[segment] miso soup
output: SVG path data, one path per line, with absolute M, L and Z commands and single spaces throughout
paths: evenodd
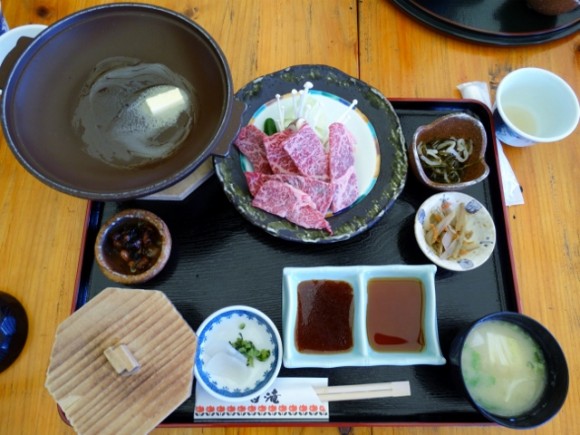
M 533 408 L 540 399 L 547 381 L 547 372 L 543 352 L 535 341 L 519 326 L 503 321 L 492 320 L 484 322 L 474 328 L 466 339 L 461 357 L 462 372 L 465 383 L 470 395 L 477 404 L 492 414 L 505 417 L 516 417 Z

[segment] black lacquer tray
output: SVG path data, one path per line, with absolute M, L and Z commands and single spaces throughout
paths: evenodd
M 575 33 L 580 30 L 580 8 L 568 13 L 555 16 L 547 16 L 534 11 L 527 6 L 525 0 L 392 0 L 396 5 L 419 21 L 433 28 L 456 37 L 476 42 L 505 46 L 530 45 L 552 41 Z
M 137 207 L 152 211 L 163 218 L 172 232 L 173 250 L 167 266 L 156 278 L 139 287 L 164 291 L 194 330 L 214 311 L 228 305 L 243 304 L 252 306 L 266 313 L 281 331 L 282 269 L 287 266 L 417 264 L 429 262 L 416 244 L 413 233 L 414 215 L 421 203 L 434 192 L 426 189 L 409 173 L 405 188 L 390 210 L 369 230 L 346 241 L 335 244 L 304 244 L 273 237 L 244 219 L 228 201 L 217 178 L 213 176 L 182 202 L 167 202 L 140 200 L 117 203 L 92 202 L 89 206 L 85 239 L 74 308 L 78 308 L 107 286 L 120 286 L 107 280 L 94 262 L 93 246 L 100 223 L 123 208 Z M 486 127 L 489 139 L 486 158 L 492 171 L 485 181 L 464 191 L 484 203 L 496 222 L 497 244 L 492 258 L 477 270 L 459 273 L 439 270 L 436 275 L 437 310 L 441 347 L 446 358 L 453 337 L 462 328 L 483 315 L 500 310 L 519 311 L 518 298 L 495 152 L 493 128 L 489 111 L 480 103 L 462 100 L 390 100 L 400 119 L 407 143 L 417 127 L 448 113 L 462 111 L 479 118 Z M 449 365 L 396 367 L 388 366 L 324 369 L 281 369 L 280 377 L 329 377 L 329 385 L 410 380 L 412 397 L 330 403 L 330 421 L 323 423 L 304 422 L 305 425 L 412 424 L 481 424 L 487 422 L 462 395 L 459 386 L 453 382 Z M 193 395 L 163 422 L 167 425 L 209 425 L 193 421 L 194 401 Z M 226 426 L 234 423 L 224 421 L 212 423 Z M 252 425 L 273 423 L 250 421 Z

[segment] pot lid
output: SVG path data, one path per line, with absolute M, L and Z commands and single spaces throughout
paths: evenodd
M 197 342 L 197 336 L 162 291 L 106 288 L 58 326 L 47 375 L 46 386 L 78 434 L 131 434 L 148 433 L 192 394 L 193 368 Z

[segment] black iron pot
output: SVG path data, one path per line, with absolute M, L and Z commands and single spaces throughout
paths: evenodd
M 239 129 L 244 105 L 234 99 L 230 71 L 224 54 L 209 34 L 195 23 L 181 14 L 151 5 L 126 3 L 104 5 L 79 11 L 51 25 L 30 42 L 21 54 L 8 56 L 17 59 L 11 66 L 8 58 L 2 65 L 7 81 L 2 84 L 2 122 L 7 142 L 19 162 L 31 173 L 47 185 L 74 196 L 97 200 L 121 200 L 145 196 L 161 190 L 185 178 L 211 155 L 226 155 L 233 140 Z M 113 166 L 91 156 L 83 148 L 82 140 L 72 126 L 72 120 L 84 82 L 99 62 L 115 56 L 136 58 L 146 63 L 159 63 L 185 78 L 196 91 L 199 110 L 195 125 L 180 147 L 168 157 L 147 165 L 130 168 Z

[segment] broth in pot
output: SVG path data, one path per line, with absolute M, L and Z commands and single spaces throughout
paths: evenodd
M 73 119 L 73 127 L 84 143 L 86 152 L 93 157 L 113 166 L 123 168 L 142 166 L 166 158 L 175 152 L 190 133 L 195 121 L 197 111 L 195 93 L 191 85 L 181 76 L 160 63 L 143 63 L 137 59 L 121 57 L 113 57 L 102 61 L 97 65 L 84 84 Z

